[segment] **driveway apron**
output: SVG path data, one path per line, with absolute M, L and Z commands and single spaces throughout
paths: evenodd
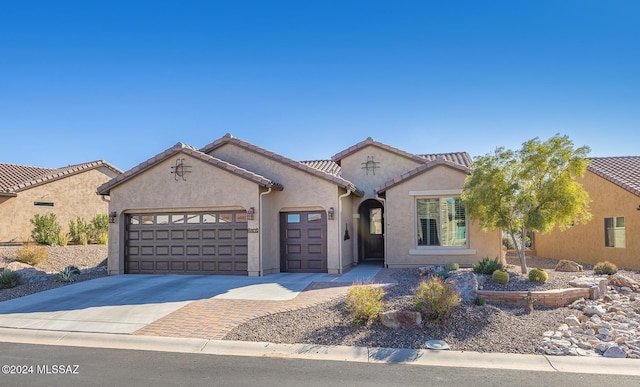
M 348 286 L 354 282 L 371 280 L 380 270 L 380 266 L 360 265 L 341 275 L 315 274 L 275 274 L 262 277 L 167 275 L 124 275 L 110 276 L 66 286 L 0 303 L 0 327 L 60 331 L 217 338 L 224 336 L 229 330 L 246 320 L 270 313 L 301 308 L 345 294 Z

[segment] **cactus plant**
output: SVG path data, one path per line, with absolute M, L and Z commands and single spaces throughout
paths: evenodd
M 500 284 L 508 284 L 510 279 L 509 273 L 505 270 L 498 269 L 493 272 L 492 277 L 493 282 Z
M 531 269 L 529 272 L 529 280 L 532 282 L 545 283 L 548 279 L 548 274 L 544 269 L 538 268 L 534 268 L 536 269 Z

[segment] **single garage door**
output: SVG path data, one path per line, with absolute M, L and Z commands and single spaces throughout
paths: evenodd
M 138 214 L 127 215 L 126 238 L 125 273 L 132 274 L 214 274 L 247 275 L 247 213 L 240 211 L 227 211 L 223 212 L 201 212 Z
M 323 211 L 315 211 L 313 212 L 288 212 L 280 214 L 281 232 L 281 272 L 304 273 L 327 273 L 327 231 L 326 213 Z

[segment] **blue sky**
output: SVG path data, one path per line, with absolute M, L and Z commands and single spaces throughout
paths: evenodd
M 468 151 L 472 156 L 485 155 L 499 146 L 515 149 L 533 136 L 545 140 L 557 133 L 568 135 L 576 146 L 590 145 L 592 156 L 640 155 L 640 2 L 634 0 L 441 1 L 319 1 L 159 1 L 64 1 L 0 0 L 0 162 L 53 167 L 104 159 L 124 171 L 181 141 L 199 148 L 228 133 L 296 160 L 325 159 L 368 137 L 413 153 Z

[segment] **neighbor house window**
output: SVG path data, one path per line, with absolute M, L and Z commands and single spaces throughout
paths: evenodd
M 606 247 L 625 248 L 626 243 L 625 230 L 625 217 L 610 217 L 608 218 L 604 218 L 604 225 L 605 245 Z
M 417 232 L 418 246 L 466 246 L 467 242 L 467 224 L 465 211 L 460 198 L 448 198 L 423 198 L 417 199 Z

